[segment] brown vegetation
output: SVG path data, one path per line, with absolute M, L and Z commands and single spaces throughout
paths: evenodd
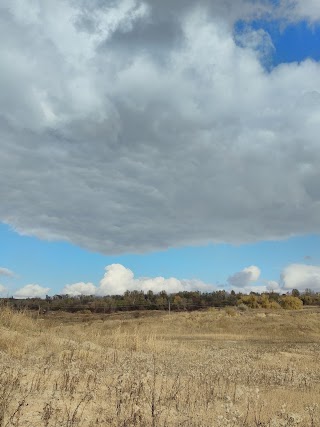
M 320 426 L 320 374 L 319 370 L 320 352 L 320 313 L 314 310 L 285 311 L 281 310 L 240 310 L 233 307 L 220 310 L 213 309 L 206 312 L 176 313 L 147 312 L 119 313 L 111 315 L 73 314 L 56 313 L 45 317 L 32 318 L 27 314 L 12 312 L 6 308 L 0 309 L 0 427 L 35 427 L 154 426 L 196 426 L 200 427 L 229 426 L 304 426 Z
M 36 298 L 17 299 L 11 298 L 0 298 L 0 305 L 5 305 L 18 310 L 33 310 L 42 313 L 46 313 L 54 311 L 65 311 L 73 313 L 80 312 L 84 312 L 110 314 L 116 312 L 149 310 L 192 311 L 214 307 L 239 306 L 253 308 L 276 309 L 282 308 L 289 309 L 300 309 L 304 306 L 320 306 L 320 293 L 307 289 L 302 294 L 294 288 L 291 293 L 283 294 L 272 292 L 268 292 L 260 293 L 252 292 L 248 295 L 240 292 L 220 290 L 207 293 L 203 293 L 199 291 L 186 291 L 168 294 L 164 291 L 157 293 L 150 291 L 146 292 L 134 290 L 135 291 L 127 291 L 121 295 L 106 296 L 102 297 L 93 295 L 87 296 L 82 295 L 78 296 L 62 295 L 46 296 L 46 299 Z

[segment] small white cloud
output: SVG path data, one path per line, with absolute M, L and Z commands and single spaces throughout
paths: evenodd
M 283 284 L 283 288 L 286 290 L 297 289 L 303 291 L 308 288 L 316 291 L 320 291 L 320 267 L 311 265 L 301 264 L 291 264 L 284 269 L 281 276 Z
M 14 297 L 19 299 L 19 298 L 23 299 L 24 298 L 43 298 L 47 295 L 50 290 L 50 288 L 44 288 L 37 284 L 29 284 L 19 289 L 15 292 Z
M 275 281 L 267 281 L 267 285 L 266 287 L 268 292 L 281 292 L 281 289 L 279 283 Z
M 245 268 L 241 271 L 236 273 L 228 278 L 228 282 L 231 286 L 239 288 L 244 288 L 248 287 L 251 283 L 256 282 L 259 278 L 261 273 L 260 269 L 256 266 L 252 266 Z
M 97 289 L 94 285 L 94 284 L 89 282 L 89 283 L 80 282 L 78 283 L 70 284 L 66 285 L 62 291 L 63 294 L 67 294 L 71 296 L 90 295 L 95 295 L 97 291 Z
M 271 292 L 267 285 L 259 284 L 256 285 L 254 284 L 243 287 L 240 287 L 236 288 L 236 292 L 244 294 L 249 294 L 252 292 L 261 294 Z
M 251 293 L 249 292 L 259 293 L 259 294 L 268 292 L 268 290 L 266 286 L 264 285 L 253 285 L 251 286 L 246 286 L 245 288 L 238 290 L 242 292 L 242 293 L 249 294 Z
M 254 271 L 256 272 L 250 277 L 255 280 L 247 281 L 246 285 L 236 287 L 236 291 L 245 294 L 250 294 L 250 292 L 253 292 L 261 294 L 264 293 L 275 292 L 279 293 L 284 292 L 280 287 L 279 283 L 275 281 L 271 280 L 262 280 L 261 283 L 255 283 L 260 277 L 260 273 L 258 276 L 258 271 Z M 243 283 L 247 280 L 248 276 L 243 274 L 245 269 L 241 272 L 237 273 L 233 276 L 230 277 L 234 278 L 236 276 L 238 283 Z M 240 274 L 238 274 L 241 273 L 241 277 Z M 251 268 L 253 267 L 248 267 Z
M 213 292 L 216 288 L 212 285 L 207 284 L 199 280 L 181 280 L 173 277 L 169 278 L 160 277 L 148 278 L 143 277 L 141 278 L 134 278 L 134 273 L 129 269 L 120 264 L 112 264 L 105 268 L 106 272 L 97 291 L 99 295 L 109 295 L 122 294 L 126 291 L 140 290 L 146 292 L 150 290 L 156 293 L 164 290 L 168 293 L 173 293 L 183 291 L 199 290 L 205 292 Z
M 2 295 L 6 293 L 7 289 L 6 287 L 0 284 L 0 295 Z
M 14 272 L 4 267 L 0 267 L 0 276 L 14 277 Z

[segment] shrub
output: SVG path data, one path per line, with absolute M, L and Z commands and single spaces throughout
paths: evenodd
M 279 303 L 275 301 L 271 301 L 269 307 L 271 309 L 281 309 L 281 307 Z
M 242 311 L 243 312 L 247 311 L 248 310 L 248 306 L 243 303 L 240 303 L 238 306 L 238 310 Z
M 232 307 L 229 307 L 229 306 L 225 308 L 225 311 L 227 315 L 231 317 L 235 317 L 237 313 L 236 314 L 236 310 Z
M 262 294 L 260 298 L 259 302 L 261 306 L 261 307 L 266 309 L 270 308 L 270 305 L 271 303 L 269 299 L 268 295 Z
M 299 298 L 292 296 L 282 296 L 280 300 L 280 304 L 282 307 L 283 308 L 289 310 L 298 310 L 302 308 L 303 307 L 303 303 Z
M 81 314 L 90 315 L 92 314 L 91 310 L 87 309 L 84 309 L 80 311 Z
M 240 304 L 242 303 L 246 305 L 251 308 L 258 308 L 260 307 L 258 301 L 258 297 L 255 295 L 251 294 L 249 295 L 245 295 L 240 298 L 239 303 Z

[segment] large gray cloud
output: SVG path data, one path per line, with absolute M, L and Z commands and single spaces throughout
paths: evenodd
M 318 137 L 320 129 L 320 65 L 312 60 L 279 66 L 268 73 L 261 64 L 270 52 L 270 38 L 260 31 L 234 37 L 233 24 L 236 19 L 249 19 L 269 11 L 271 2 L 229 1 L 186 1 L 141 2 L 137 0 L 107 1 L 67 1 L 14 0 L 0 5 L 0 65 L 1 69 L 0 92 L 0 219 L 20 232 L 46 239 L 64 239 L 87 248 L 107 253 L 138 252 L 188 244 L 211 242 L 246 242 L 320 231 L 319 148 Z

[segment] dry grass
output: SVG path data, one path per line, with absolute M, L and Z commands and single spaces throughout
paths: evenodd
M 22 313 L 13 313 L 3 307 L 0 311 L 0 427 L 36 427 L 153 426 L 197 426 L 201 427 L 228 426 L 263 426 L 267 427 L 294 426 L 316 427 L 320 425 L 320 370 L 320 313 L 314 311 L 284 312 L 251 311 L 244 313 L 230 310 L 184 313 L 128 313 L 100 316 L 61 314 L 33 319 Z

